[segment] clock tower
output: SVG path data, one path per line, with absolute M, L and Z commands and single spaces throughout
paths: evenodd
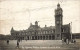
M 62 23 L 63 14 L 62 16 L 63 11 L 62 8 L 61 9 L 59 2 L 57 5 L 57 9 L 55 9 L 55 40 L 61 40 L 61 29 L 63 21 Z

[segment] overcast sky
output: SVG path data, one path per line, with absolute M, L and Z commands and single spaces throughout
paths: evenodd
M 46 27 L 51 26 L 55 26 L 54 9 L 55 10 L 57 6 L 58 1 L 59 2 L 63 10 L 63 24 L 68 24 L 72 22 L 72 32 L 75 33 L 80 33 L 80 1 L 78 0 L 55 0 L 57 1 L 53 0 L 44 0 L 46 1 L 38 0 L 33 0 L 35 1 L 29 0 L 31 1 L 27 0 L 0 0 L 0 34 L 6 34 L 4 35 L 9 34 L 10 34 L 10 31 L 12 27 L 16 30 L 26 30 L 30 25 L 30 23 L 34 24 L 35 21 L 39 21 L 39 23 L 40 27 L 44 27 L 46 25 L 48 26 Z

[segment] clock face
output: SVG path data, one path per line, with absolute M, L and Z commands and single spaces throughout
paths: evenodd
M 59 24 L 59 21 L 57 21 L 57 24 Z

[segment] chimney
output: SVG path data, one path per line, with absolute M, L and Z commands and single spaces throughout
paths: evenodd
M 47 27 L 47 25 L 44 26 Z

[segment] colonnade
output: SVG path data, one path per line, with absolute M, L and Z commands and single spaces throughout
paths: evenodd
M 53 35 L 41 35 L 39 36 L 27 36 L 27 38 L 25 39 L 30 40 L 54 40 L 55 38 L 55 36 Z

